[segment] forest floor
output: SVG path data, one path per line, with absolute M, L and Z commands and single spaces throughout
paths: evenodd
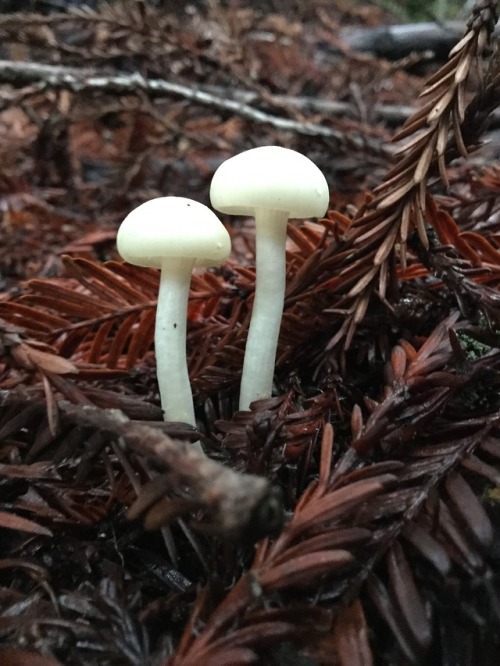
M 500 659 L 500 165 L 500 63 L 496 42 L 497 2 L 480 0 L 462 22 L 397 25 L 396 16 L 374 4 L 341 0 L 162 3 L 119 0 L 63 9 L 73 3 L 18 2 L 17 13 L 0 13 L 0 665 L 5 666 L 218 666 L 239 664 L 489 666 Z M 208 205 L 211 176 L 226 159 L 252 147 L 277 144 L 305 154 L 325 173 L 331 200 L 326 218 L 288 224 L 286 297 L 272 395 L 238 412 L 238 390 L 255 286 L 255 235 L 252 219 L 221 216 L 232 239 L 232 255 L 220 269 L 194 271 L 189 301 L 187 351 L 198 426 L 162 421 L 153 339 L 159 278 L 157 271 L 123 264 L 116 251 L 116 229 L 132 209 L 155 196 L 183 196 Z M 206 455 L 194 451 L 189 441 L 200 439 Z

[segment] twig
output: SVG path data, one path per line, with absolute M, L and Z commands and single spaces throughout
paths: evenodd
M 119 74 L 112 76 L 99 76 L 95 69 L 74 68 L 41 64 L 37 63 L 0 60 L 0 81 L 15 85 L 42 82 L 48 86 L 60 87 L 67 86 L 76 93 L 83 89 L 94 88 L 103 91 L 126 93 L 137 91 L 139 85 L 142 91 L 146 86 L 148 94 L 154 97 L 176 94 L 201 103 L 215 99 L 224 103 L 228 102 L 249 105 L 263 101 L 258 93 L 253 91 L 229 89 L 221 86 L 209 86 L 193 88 L 161 79 L 146 79 L 136 74 Z M 303 96 L 275 95 L 270 94 L 265 97 L 271 103 L 277 106 L 288 106 L 304 111 L 309 111 L 339 116 L 356 116 L 356 106 L 350 103 Z M 406 105 L 391 105 L 375 105 L 373 109 L 375 115 L 381 119 L 398 124 L 407 119 L 414 111 L 413 107 Z M 256 110 L 251 106 L 252 112 Z
M 98 428 L 115 436 L 119 443 L 146 457 L 162 474 L 141 490 L 135 514 L 142 515 L 160 500 L 164 499 L 170 489 L 187 489 L 185 498 L 172 500 L 169 517 L 175 518 L 189 510 L 201 510 L 206 514 L 202 529 L 227 537 L 236 538 L 252 527 L 258 537 L 275 529 L 282 519 L 282 508 L 280 500 L 267 479 L 248 474 L 240 474 L 210 459 L 185 442 L 172 439 L 159 429 L 130 421 L 120 410 L 76 405 L 62 401 L 58 405 L 65 417 L 76 424 Z M 267 524 L 259 524 L 259 513 L 266 517 Z M 146 490 L 154 483 L 154 497 Z M 269 521 L 270 511 L 277 521 Z M 172 506 L 179 510 L 173 515 Z
M 332 116 L 346 116 L 354 119 L 359 115 L 356 105 L 343 101 L 321 99 L 314 97 L 266 94 L 266 100 L 262 100 L 257 92 L 242 90 L 231 90 L 218 86 L 206 86 L 204 91 L 228 99 L 233 99 L 246 104 L 251 104 L 266 101 L 274 105 L 297 109 L 303 112 L 311 112 L 324 114 Z M 371 110 L 374 117 L 389 124 L 396 125 L 402 124 L 414 111 L 414 107 L 407 105 L 375 104 Z M 2 75 L 0 71 L 0 80 Z
M 297 109 L 303 112 L 308 111 L 333 116 L 356 118 L 360 115 L 355 104 L 333 100 L 326 100 L 304 96 L 274 95 L 268 94 L 265 100 L 274 105 Z M 370 110 L 371 116 L 376 120 L 384 122 L 388 125 L 395 127 L 402 125 L 415 113 L 416 107 L 402 104 L 375 104 Z M 262 101 L 258 93 L 244 90 L 230 90 L 217 86 L 207 86 L 204 91 L 225 98 L 230 98 L 248 104 L 252 104 Z M 491 113 L 489 127 L 500 127 L 500 110 L 496 110 Z
M 223 98 L 198 88 L 190 87 L 161 79 L 147 79 L 137 72 L 130 74 L 119 73 L 112 76 L 102 76 L 91 70 L 84 70 L 27 62 L 14 62 L 2 60 L 0 64 L 0 81 L 4 83 L 22 84 L 41 83 L 50 88 L 64 88 L 76 93 L 90 90 L 120 95 L 144 93 L 153 96 L 177 96 L 202 105 L 233 113 L 257 123 L 268 124 L 280 130 L 311 136 L 321 136 L 345 142 L 345 136 L 342 131 L 309 122 L 301 122 L 269 114 L 238 100 Z M 364 140 L 359 139 L 360 145 L 365 145 Z

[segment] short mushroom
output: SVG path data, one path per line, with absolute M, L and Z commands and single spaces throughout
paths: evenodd
M 254 216 L 256 225 L 256 286 L 253 308 L 245 352 L 239 404 L 241 410 L 248 410 L 252 401 L 271 396 L 278 338 L 284 304 L 286 269 L 286 253 L 285 249 L 288 218 L 320 217 L 325 214 L 329 201 L 329 191 L 325 177 L 312 161 L 298 152 L 278 146 L 263 146 L 243 152 L 222 163 L 215 173 L 211 184 L 210 195 L 212 206 L 219 212 L 235 215 Z
M 186 325 L 188 297 L 192 270 L 196 266 L 218 266 L 229 256 L 231 246 L 229 234 L 215 214 L 207 207 L 200 203 L 183 197 L 168 196 L 147 201 L 132 211 L 121 224 L 117 236 L 117 250 L 124 260 L 135 265 L 161 269 L 156 319 L 155 344 L 159 390 L 165 420 L 184 422 L 196 426 L 193 402 L 186 361 Z

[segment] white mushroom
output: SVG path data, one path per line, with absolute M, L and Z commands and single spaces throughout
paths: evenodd
M 289 218 L 319 217 L 325 214 L 329 201 L 328 185 L 324 176 L 317 166 L 305 156 L 293 150 L 275 146 L 265 146 L 248 150 L 225 161 L 216 171 L 211 184 L 210 195 L 212 206 L 221 213 L 256 217 L 256 288 L 252 314 L 245 353 L 239 405 L 241 410 L 247 410 L 252 402 L 271 395 L 277 345 L 284 303 L 286 268 L 286 254 L 285 249 L 287 222 Z
M 118 230 L 117 239 L 117 249 L 122 258 L 131 264 L 160 268 L 161 272 L 156 318 L 155 343 L 158 383 L 165 420 L 184 422 L 196 426 L 193 402 L 186 361 L 186 329 L 187 307 L 191 275 L 194 266 L 218 266 L 228 257 L 231 247 L 229 234 L 217 217 L 208 207 L 187 198 L 170 196 L 151 200 L 134 209 L 125 219 Z

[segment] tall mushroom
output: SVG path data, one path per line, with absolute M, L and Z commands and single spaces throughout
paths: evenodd
M 185 422 L 195 426 L 194 408 L 186 361 L 186 325 L 188 297 L 192 270 L 196 266 L 218 266 L 229 256 L 231 246 L 229 234 L 217 217 L 209 208 L 195 201 L 181 197 L 168 196 L 150 200 L 133 210 L 122 223 L 117 233 L 117 249 L 123 259 L 134 265 L 159 268 L 161 272 L 156 318 L 155 345 L 159 390 L 165 420 Z
M 245 353 L 239 404 L 241 410 L 247 410 L 252 401 L 271 396 L 277 345 L 284 303 L 286 268 L 286 255 L 285 248 L 287 223 L 289 218 L 319 217 L 325 214 L 329 201 L 329 191 L 325 177 L 312 161 L 298 152 L 278 146 L 265 146 L 248 150 L 233 157 L 222 163 L 215 173 L 211 184 L 210 195 L 212 206 L 221 213 L 256 217 L 256 286 L 253 308 Z

